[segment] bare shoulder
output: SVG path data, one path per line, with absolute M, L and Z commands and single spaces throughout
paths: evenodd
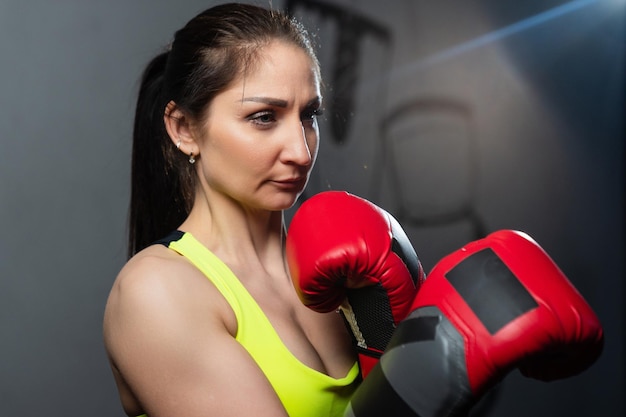
M 187 276 L 195 274 L 181 257 L 164 248 L 154 246 L 146 249 L 129 260 L 119 273 L 112 287 L 107 304 L 105 319 L 110 319 L 118 312 L 127 315 L 136 310 L 140 311 L 146 307 L 150 308 L 155 304 L 163 307 L 172 302 L 179 291 L 184 291 L 186 284 L 180 281 L 195 282 Z
M 140 294 L 145 290 L 152 288 L 156 291 L 163 285 L 175 285 L 175 276 L 181 276 L 186 268 L 186 266 L 183 258 L 165 247 L 151 246 L 138 253 L 126 263 L 119 273 L 114 283 L 112 290 L 111 295 L 119 295 L 115 292 L 124 291 L 124 295 L 128 292 L 139 291 Z
M 247 352 L 235 339 L 236 321 L 228 304 L 218 291 L 202 273 L 184 258 L 163 247 L 152 247 L 133 258 L 121 271 L 114 284 L 105 310 L 104 325 L 104 338 L 124 408 L 129 415 L 147 414 L 153 416 L 185 415 L 190 417 L 211 415 L 232 416 L 255 414 L 259 417 L 287 416 L 271 385 Z M 259 414 L 257 407 L 264 411 Z
M 186 259 L 175 252 L 159 245 L 155 245 L 147 248 L 137 254 L 129 260 L 119 273 L 114 284 L 113 290 L 146 290 L 153 287 L 155 291 L 158 291 L 162 285 L 169 286 L 175 286 L 185 279 L 175 279 L 178 277 L 192 276 L 200 273 Z M 188 279 L 186 285 L 193 280 Z
M 196 267 L 183 257 L 164 247 L 156 245 L 142 251 L 129 260 L 119 273 L 113 285 L 106 306 L 104 320 L 104 336 L 109 350 L 115 350 L 115 343 L 117 339 L 144 334 L 161 335 L 163 330 L 180 328 L 183 323 L 188 327 L 192 322 L 202 326 L 202 322 L 212 321 L 214 326 L 222 326 L 227 330 L 236 325 L 226 302 L 218 291 Z

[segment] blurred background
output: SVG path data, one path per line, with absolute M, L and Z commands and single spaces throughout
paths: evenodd
M 624 124 L 626 20 L 624 0 L 438 0 L 342 0 L 253 1 L 287 10 L 301 18 L 316 37 L 326 85 L 320 156 L 304 198 L 324 190 L 343 189 L 372 200 L 394 214 L 407 231 L 427 271 L 441 257 L 473 239 L 502 228 L 523 230 L 535 238 L 551 255 L 596 311 L 606 330 L 604 354 L 594 366 L 577 377 L 549 384 L 526 379 L 514 371 L 473 413 L 480 416 L 588 417 L 624 415 L 625 366 L 624 205 Z M 175 30 L 216 1 L 114 0 L 103 2 L 92 0 L 0 0 L 0 227 L 4 236 L 0 241 L 0 415 L 123 416 L 101 341 L 101 318 L 108 291 L 125 258 L 132 120 L 139 77 L 147 61 L 169 42 Z

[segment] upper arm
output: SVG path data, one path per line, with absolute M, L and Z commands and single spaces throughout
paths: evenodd
M 125 382 L 150 417 L 181 415 L 188 417 L 203 416 L 236 416 L 247 415 L 279 417 L 287 415 L 276 394 L 260 369 L 248 353 L 232 336 L 224 321 L 223 296 L 206 280 L 189 279 L 180 273 L 198 273 L 191 266 L 187 272 L 178 262 L 146 259 L 122 271 L 111 293 L 106 309 L 104 331 L 107 350 Z

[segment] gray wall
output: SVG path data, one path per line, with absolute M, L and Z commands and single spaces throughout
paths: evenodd
M 599 314 L 606 331 L 606 350 L 595 366 L 576 378 L 549 384 L 526 380 L 514 372 L 491 397 L 485 415 L 530 416 L 612 416 L 624 414 L 624 144 L 624 6 L 618 0 L 558 1 L 334 1 L 330 3 L 359 16 L 358 54 L 350 60 L 357 79 L 347 123 L 332 126 L 332 103 L 338 88 L 333 89 L 335 56 L 340 25 L 328 14 L 298 5 L 295 10 L 319 30 L 329 109 L 324 126 L 320 160 L 311 181 L 309 194 L 326 189 L 345 189 L 376 201 L 391 211 L 402 221 L 426 267 L 474 236 L 505 227 L 528 231 L 553 257 Z M 136 83 L 143 66 L 187 19 L 214 1 L 156 1 L 0 0 L 0 84 L 0 227 L 0 415 L 122 416 L 101 340 L 101 320 L 108 289 L 124 261 L 131 129 Z

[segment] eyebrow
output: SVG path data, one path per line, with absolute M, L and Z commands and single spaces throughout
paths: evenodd
M 254 96 L 252 97 L 247 97 L 240 100 L 243 102 L 255 102 L 262 103 L 278 107 L 285 108 L 288 106 L 288 102 L 286 100 L 268 97 L 260 97 Z M 321 103 L 321 97 L 316 96 L 307 103 L 307 107 L 317 103 Z
M 278 107 L 282 107 L 285 108 L 288 106 L 288 102 L 285 100 L 268 97 L 247 97 L 242 99 L 242 102 L 255 102 L 262 103 Z

